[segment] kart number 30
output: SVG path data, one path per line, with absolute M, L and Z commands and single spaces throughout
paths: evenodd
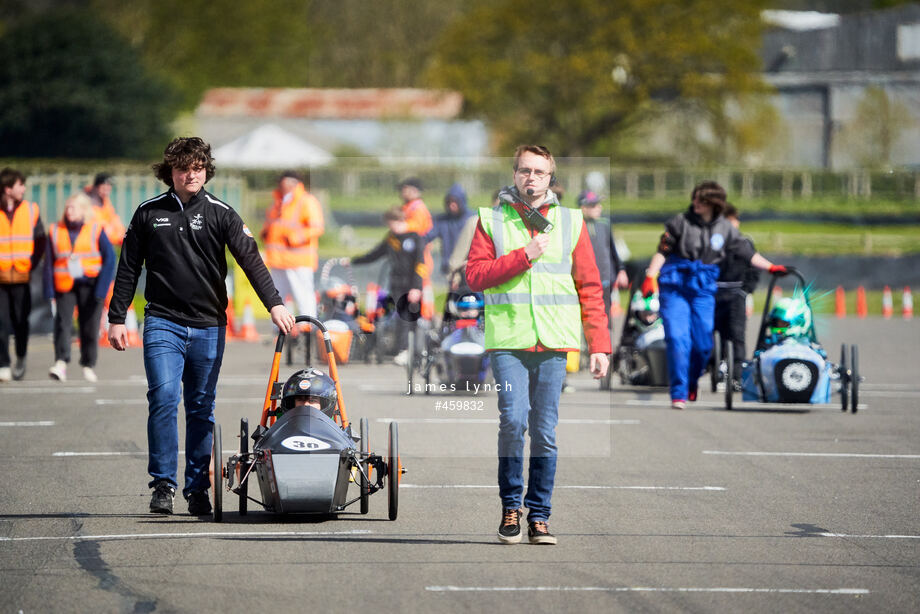
M 308 452 L 321 450 L 331 448 L 330 444 L 315 438 L 307 436 L 292 436 L 282 440 L 281 445 L 287 448 L 295 451 Z

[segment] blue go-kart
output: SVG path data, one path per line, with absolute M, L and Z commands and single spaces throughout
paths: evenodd
M 828 358 L 827 353 L 819 343 L 815 332 L 813 315 L 804 278 L 800 272 L 789 268 L 789 275 L 795 277 L 800 285 L 791 298 L 774 299 L 774 290 L 780 275 L 773 274 L 768 289 L 757 340 L 752 359 L 743 361 L 740 375 L 733 372 L 734 366 L 732 343 L 726 345 L 723 367 L 726 371 L 725 400 L 726 409 L 733 409 L 734 381 L 740 380 L 742 400 L 766 403 L 793 404 L 831 404 L 834 392 L 839 392 L 842 412 L 849 408 L 854 414 L 858 408 L 860 377 L 858 373 L 858 346 L 842 344 L 840 363 L 834 364 Z

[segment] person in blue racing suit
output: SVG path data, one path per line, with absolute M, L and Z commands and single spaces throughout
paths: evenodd
M 697 381 L 702 374 L 711 351 L 716 289 L 720 264 L 730 253 L 749 261 L 752 266 L 777 274 L 786 274 L 786 267 L 774 264 L 754 250 L 752 244 L 744 240 L 739 230 L 722 216 L 726 203 L 726 191 L 715 181 L 704 181 L 694 188 L 688 210 L 667 220 L 656 254 L 651 259 L 642 288 L 643 295 L 648 296 L 659 291 L 662 319 L 665 326 L 671 407 L 675 409 L 685 409 L 687 400 L 695 401 L 697 397 Z

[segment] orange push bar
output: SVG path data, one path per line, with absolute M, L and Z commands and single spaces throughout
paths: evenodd
M 338 414 L 342 429 L 347 429 L 349 424 L 343 396 L 341 390 L 334 353 L 332 347 L 331 336 L 321 321 L 309 316 L 302 315 L 295 318 L 295 323 L 306 322 L 316 325 L 321 332 L 329 361 L 329 374 L 335 385 L 337 396 Z M 269 381 L 266 392 L 260 424 L 267 427 L 274 423 L 274 411 L 276 407 L 276 400 L 271 399 L 274 386 L 278 379 L 281 358 L 285 334 L 279 331 L 276 343 Z

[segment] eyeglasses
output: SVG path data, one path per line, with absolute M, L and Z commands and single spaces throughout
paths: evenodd
M 516 173 L 524 177 L 532 175 L 538 179 L 542 179 L 549 176 L 551 171 L 547 171 L 539 169 L 532 169 L 523 167 L 517 169 Z

